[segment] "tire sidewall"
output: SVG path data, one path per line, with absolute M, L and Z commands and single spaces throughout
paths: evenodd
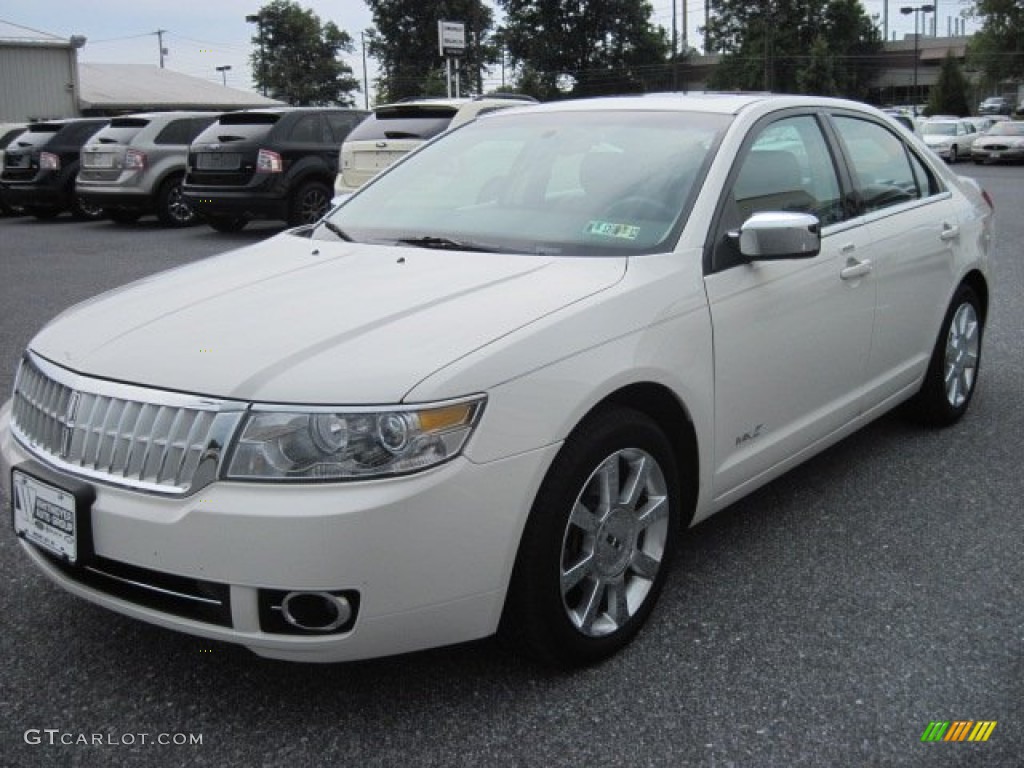
M 535 500 L 520 544 L 509 601 L 503 621 L 507 630 L 524 637 L 528 651 L 546 661 L 572 666 L 590 664 L 611 655 L 629 642 L 648 618 L 669 572 L 679 536 L 681 492 L 678 474 L 670 444 L 658 427 L 645 414 L 627 409 L 616 409 L 596 416 L 583 423 L 566 442 L 552 463 Z M 625 448 L 639 448 L 652 456 L 664 474 L 669 504 L 668 531 L 659 571 L 642 604 L 622 627 L 607 636 L 593 637 L 582 634 L 572 623 L 565 610 L 560 585 L 562 549 L 571 511 L 584 486 L 595 470 L 611 455 Z M 520 622 L 520 627 L 507 627 L 509 621 Z
M 912 403 L 914 414 L 920 421 L 933 426 L 947 426 L 959 420 L 967 412 L 978 385 L 984 341 L 984 318 L 978 296 L 969 285 L 961 285 L 955 293 L 947 309 L 929 364 L 922 387 Z M 945 356 L 951 326 L 957 313 L 967 303 L 973 307 L 978 323 L 978 359 L 973 383 L 963 403 L 956 407 L 948 401 L 945 384 Z

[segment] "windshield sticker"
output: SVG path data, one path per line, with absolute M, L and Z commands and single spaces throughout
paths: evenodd
M 586 225 L 585 231 L 587 234 L 621 239 L 634 240 L 638 237 L 640 230 L 639 226 L 593 220 Z

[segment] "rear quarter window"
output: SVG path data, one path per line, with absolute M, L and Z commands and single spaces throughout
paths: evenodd
M 154 140 L 154 144 L 161 145 L 189 145 L 214 119 L 210 118 L 185 118 L 173 120 L 160 131 Z

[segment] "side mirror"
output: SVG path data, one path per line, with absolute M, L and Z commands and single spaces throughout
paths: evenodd
M 761 212 L 753 215 L 742 225 L 739 231 L 730 234 L 738 239 L 739 251 L 747 261 L 813 258 L 821 251 L 820 221 L 812 214 L 788 212 Z

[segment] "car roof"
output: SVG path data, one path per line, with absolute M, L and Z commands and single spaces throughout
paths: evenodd
M 760 106 L 778 109 L 793 107 L 825 107 L 855 109 L 864 111 L 877 112 L 875 108 L 860 102 L 835 98 L 763 93 L 711 92 L 690 92 L 686 93 L 658 93 L 641 95 L 604 97 L 537 104 L 529 107 L 530 111 L 593 111 L 597 110 L 626 111 L 680 111 L 732 115 Z

